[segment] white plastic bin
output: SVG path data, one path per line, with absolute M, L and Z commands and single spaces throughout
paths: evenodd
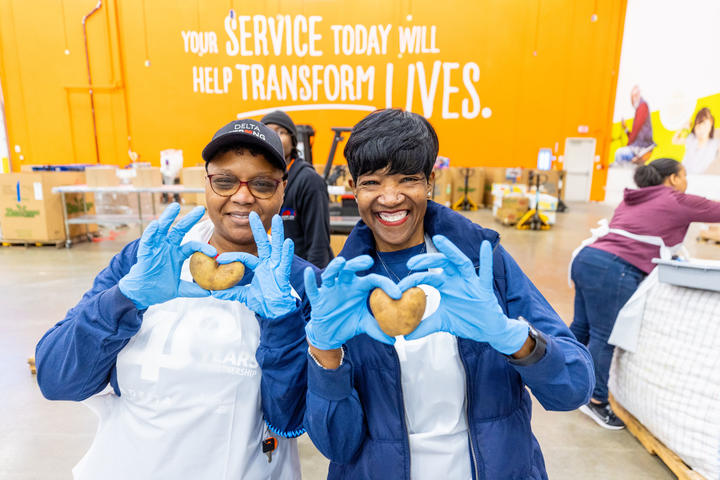
M 660 282 L 686 287 L 716 291 L 720 292 L 720 262 L 711 260 L 693 259 L 689 261 L 668 260 L 656 259 L 652 262 L 657 264 L 659 278 Z

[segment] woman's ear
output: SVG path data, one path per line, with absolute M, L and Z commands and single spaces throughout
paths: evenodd
M 678 173 L 674 173 L 667 177 L 664 183 L 665 185 L 670 187 L 676 190 L 684 192 L 685 191 L 683 183 L 683 178 Z
M 349 177 L 348 181 L 348 185 L 352 191 L 354 196 L 357 197 L 356 190 L 356 185 L 353 179 Z
M 432 197 L 432 192 L 434 187 L 435 177 L 435 173 L 433 170 L 428 178 L 427 193 L 427 197 L 430 198 Z

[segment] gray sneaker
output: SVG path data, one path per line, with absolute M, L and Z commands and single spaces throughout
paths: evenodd
M 604 428 L 612 430 L 619 430 L 625 428 L 625 423 L 615 415 L 609 403 L 601 404 L 595 404 L 589 401 L 589 403 L 580 407 L 579 410 L 594 420 L 599 425 Z

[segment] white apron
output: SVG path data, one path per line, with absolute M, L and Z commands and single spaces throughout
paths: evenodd
M 74 478 L 82 480 L 243 479 L 299 479 L 301 475 L 296 441 L 280 438 L 270 464 L 260 448 L 267 431 L 261 409 L 260 387 L 261 371 L 254 356 L 259 343 L 260 329 L 254 314 L 242 304 L 210 298 L 179 298 L 148 308 L 140 329 L 117 356 L 117 372 L 121 396 L 110 393 L 93 396 L 85 403 L 100 416 L 98 430 L 89 451 L 73 470 Z M 213 229 L 212 222 L 206 221 L 194 226 L 184 240 L 208 241 Z M 192 282 L 187 260 L 180 277 Z
M 612 332 L 607 342 L 628 351 L 634 352 L 636 348 L 647 296 L 649 292 L 658 282 L 658 271 L 656 267 L 639 285 L 635 291 L 618 313 Z M 572 287 L 571 274 L 572 263 L 579 252 L 585 247 L 593 243 L 598 239 L 610 233 L 614 233 L 644 243 L 660 247 L 660 258 L 670 260 L 674 254 L 678 253 L 688 259 L 689 255 L 682 243 L 668 248 L 661 237 L 635 234 L 620 229 L 610 228 L 607 219 L 601 219 L 598 223 L 599 227 L 591 230 L 592 236 L 582 242 L 580 246 L 573 251 L 571 260 L 568 270 L 568 283 Z
M 410 450 L 410 477 L 414 480 L 437 479 L 470 480 L 472 476 L 472 465 L 467 418 L 466 374 L 460 355 L 456 337 L 446 332 L 437 332 L 415 340 L 407 340 L 402 336 L 398 336 L 394 345 L 400 364 L 405 419 Z M 428 297 L 423 319 L 436 311 L 440 302 L 440 293 L 432 286 L 420 285 Z M 438 252 L 429 237 L 424 235 L 427 253 Z M 428 271 L 441 271 L 441 269 L 431 269 Z

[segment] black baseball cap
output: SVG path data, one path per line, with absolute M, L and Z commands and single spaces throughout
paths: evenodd
M 202 156 L 206 163 L 212 160 L 219 150 L 234 144 L 244 144 L 256 146 L 263 150 L 268 161 L 279 168 L 284 172 L 286 169 L 286 165 L 283 152 L 282 142 L 278 134 L 261 122 L 250 119 L 234 120 L 223 127 L 215 133 L 212 139 L 202 151 Z

